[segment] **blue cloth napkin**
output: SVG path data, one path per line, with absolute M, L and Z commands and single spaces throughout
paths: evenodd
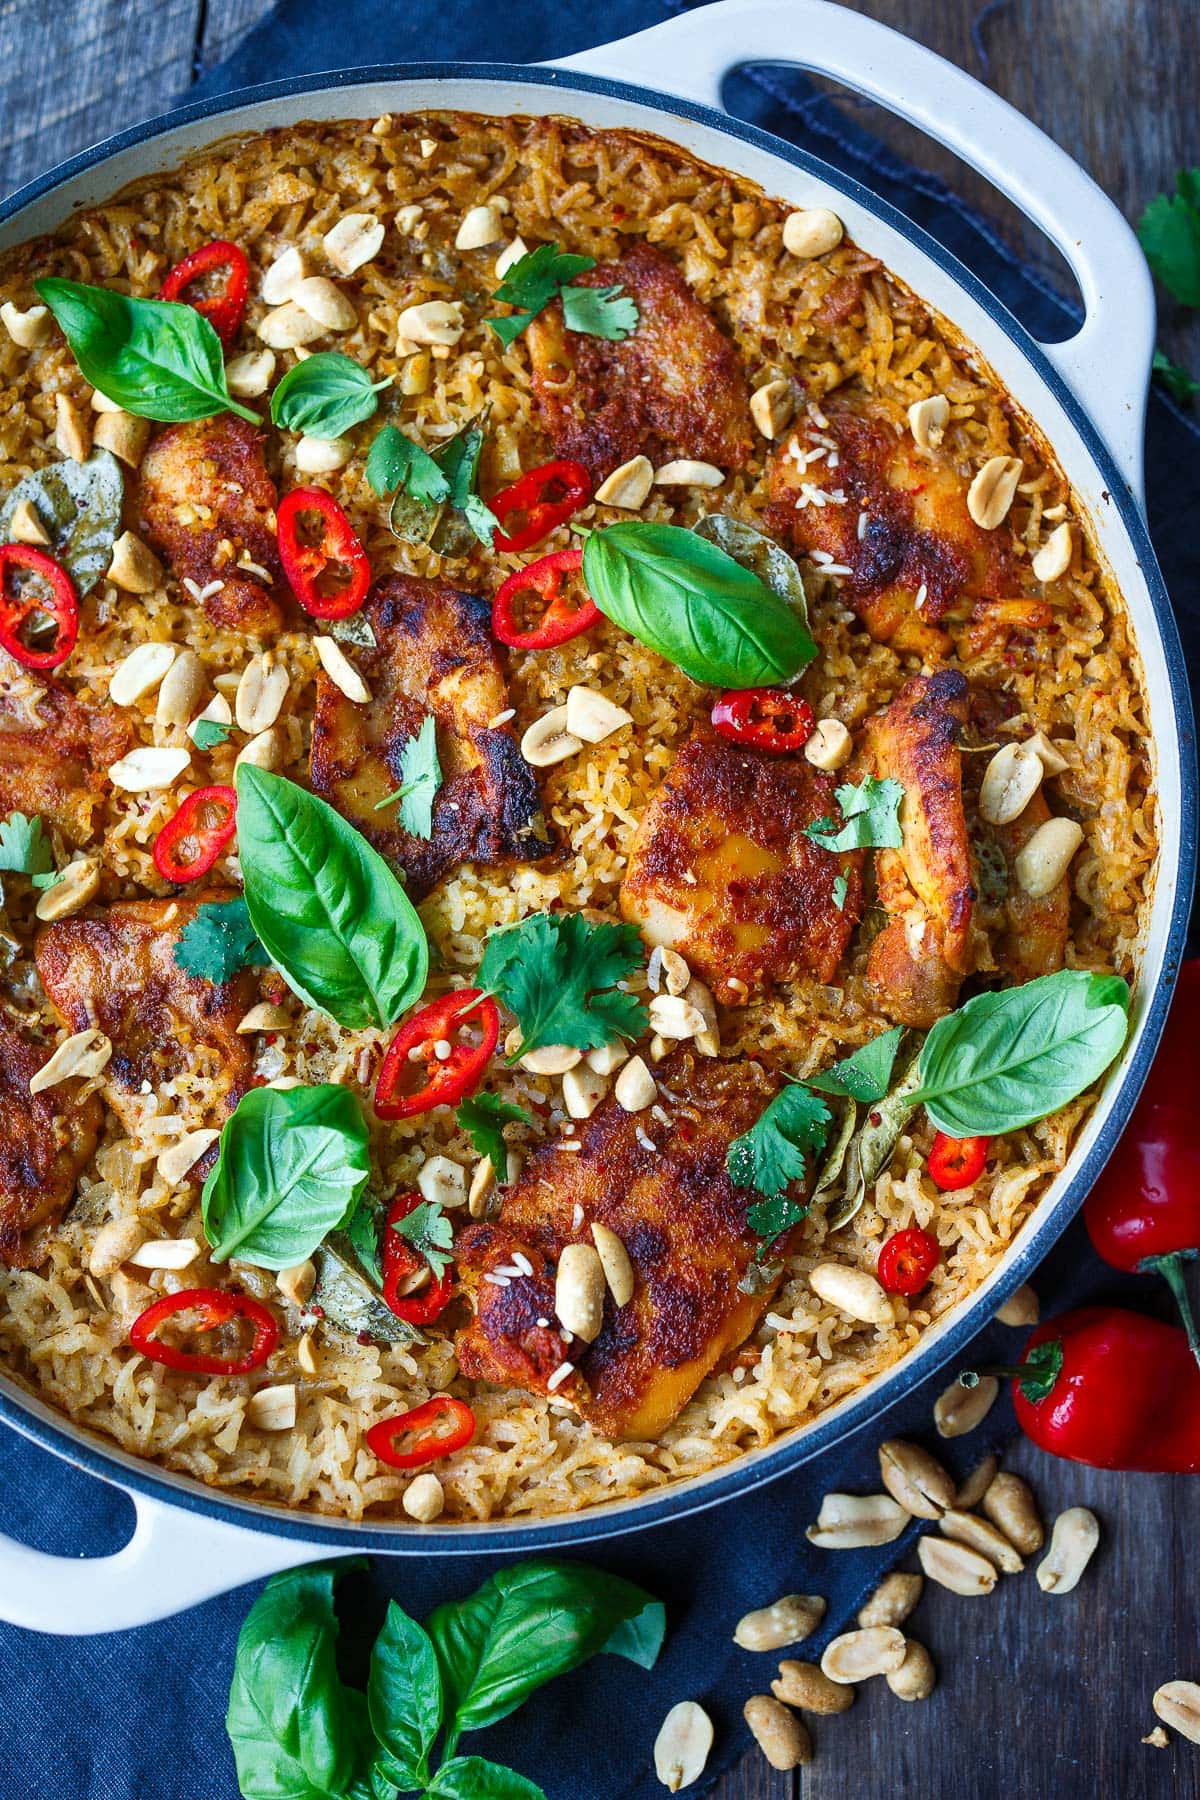
M 950 1377 L 944 1370 L 871 1426 L 798 1475 L 674 1527 L 598 1545 L 587 1559 L 639 1581 L 666 1600 L 670 1626 L 665 1653 L 649 1675 L 607 1657 L 540 1692 L 515 1718 L 468 1742 L 465 1748 L 511 1764 L 542 1784 L 551 1800 L 659 1800 L 650 1760 L 653 1741 L 667 1707 L 686 1695 L 703 1700 L 717 1726 L 717 1745 L 701 1792 L 746 1748 L 741 1703 L 766 1685 L 775 1660 L 735 1649 L 730 1632 L 741 1613 L 790 1591 L 823 1593 L 830 1603 L 825 1626 L 799 1653 L 811 1657 L 840 1629 L 906 1544 L 848 1554 L 813 1550 L 803 1537 L 825 1491 L 878 1489 L 877 1444 L 885 1435 L 928 1436 L 933 1401 Z M 143 1631 L 72 1642 L 0 1627 L 0 1794 L 15 1800 L 236 1800 L 237 1786 L 223 1721 L 236 1635 L 255 1592 L 247 1588 Z M 557 57 L 651 24 L 678 6 L 651 0 L 609 0 L 601 22 L 580 9 L 534 0 L 506 13 L 502 46 L 497 43 L 494 13 L 479 0 L 363 0 L 283 0 L 269 23 L 251 34 L 225 65 L 201 74 L 196 95 L 355 62 L 441 58 L 535 60 Z M 730 82 L 730 109 L 826 158 L 865 182 L 948 245 L 1044 339 L 1069 335 L 1076 318 L 1038 271 L 1018 265 L 995 233 L 939 182 L 901 163 L 797 76 L 754 71 Z M 126 1499 L 9 1433 L 0 1434 L 4 1528 L 34 1546 L 68 1556 L 106 1554 L 125 1542 L 132 1519 Z M 1200 608 L 1192 524 L 1200 507 L 1200 432 L 1158 394 L 1151 406 L 1147 472 L 1152 530 L 1181 617 L 1193 670 L 1200 670 Z M 442 1599 L 469 1593 L 498 1559 L 375 1559 L 368 1573 L 345 1576 L 342 1608 L 348 1677 L 359 1680 L 388 1595 L 420 1618 Z M 1076 1225 L 1047 1260 L 1035 1281 L 1046 1312 L 1113 1293 L 1132 1303 L 1157 1304 L 1155 1287 L 1119 1279 L 1099 1263 Z M 960 1476 L 1011 1435 L 1015 1424 L 1006 1398 L 972 1436 L 937 1449 Z M 992 1324 L 961 1361 L 1010 1360 L 1023 1335 Z

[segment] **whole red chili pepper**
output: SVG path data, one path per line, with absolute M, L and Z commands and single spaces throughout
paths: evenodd
M 230 786 L 210 785 L 197 790 L 188 797 L 158 834 L 153 847 L 152 856 L 156 869 L 165 880 L 176 883 L 190 882 L 207 875 L 235 834 L 237 791 Z
M 554 647 L 574 638 L 598 622 L 602 615 L 584 588 L 581 597 L 573 593 L 573 577 L 581 572 L 583 552 L 579 548 L 546 555 L 507 578 L 495 596 L 492 619 L 493 633 L 499 642 L 513 648 L 539 650 Z M 531 595 L 547 603 L 537 623 L 526 628 L 519 617 Z
M 376 1084 L 374 1106 L 379 1118 L 400 1119 L 423 1113 L 439 1105 L 451 1105 L 476 1089 L 499 1038 L 499 1017 L 495 1002 L 475 988 L 454 991 L 420 1009 L 398 1030 L 387 1051 Z M 482 1032 L 481 1042 L 454 1042 L 451 1035 L 467 1027 L 477 1015 Z M 421 1085 L 414 1090 L 405 1091 L 405 1078 L 415 1074 Z
M 781 754 L 797 751 L 807 743 L 815 728 L 814 714 L 808 703 L 781 690 L 761 687 L 726 692 L 712 707 L 711 722 L 718 733 L 733 742 Z
M 1108 1264 L 1129 1272 L 1154 1272 L 1163 1276 L 1177 1301 L 1195 1357 L 1200 1364 L 1200 1341 L 1185 1284 L 1183 1265 L 1200 1251 L 1200 1115 L 1195 1092 L 1193 1031 L 1200 997 L 1200 959 L 1183 963 L 1164 1034 L 1144 1089 L 1121 1139 L 1084 1204 L 1084 1219 L 1093 1247 Z
M 211 1375 L 238 1375 L 248 1373 L 267 1361 L 278 1341 L 279 1327 L 273 1315 L 253 1298 L 230 1290 L 198 1289 L 166 1294 L 137 1317 L 130 1329 L 130 1341 L 139 1352 L 162 1366 L 189 1373 Z M 156 1334 L 161 1325 L 180 1312 L 194 1313 L 196 1331 L 210 1331 L 239 1318 L 247 1320 L 255 1330 L 252 1345 L 239 1359 L 183 1350 L 159 1340 Z
M 284 496 L 277 509 L 278 548 L 283 571 L 300 606 L 313 617 L 332 620 L 346 618 L 360 608 L 369 590 L 371 574 L 368 558 L 344 511 L 328 491 L 318 488 L 295 489 Z
M 938 1131 L 935 1135 L 927 1161 L 928 1171 L 935 1184 L 943 1191 L 954 1191 L 970 1186 L 984 1171 L 991 1140 L 986 1135 L 957 1139 Z
M 1078 1309 L 1043 1323 L 1032 1333 L 1020 1366 L 986 1369 L 979 1372 L 1015 1378 L 1014 1408 L 1022 1429 L 1033 1442 L 1057 1456 L 1103 1468 L 1136 1471 L 1200 1473 L 1200 1374 L 1183 1330 L 1123 1308 L 1097 1305 Z
M 378 1459 L 394 1469 L 412 1469 L 437 1460 L 467 1445 L 473 1437 L 476 1423 L 472 1409 L 456 1397 L 439 1394 L 415 1408 L 380 1421 L 370 1428 L 366 1435 L 368 1446 Z M 397 1441 L 409 1434 L 415 1434 L 408 1450 L 397 1449 Z
M 583 507 L 591 497 L 591 481 L 587 470 L 575 460 L 559 459 L 525 472 L 516 482 L 493 497 L 489 504 L 494 515 L 503 525 L 511 519 L 511 526 L 494 537 L 493 547 L 497 552 L 516 553 L 532 547 Z
M 890 1236 L 882 1246 L 877 1261 L 877 1278 L 886 1291 L 909 1296 L 917 1294 L 926 1284 L 940 1258 L 940 1249 L 937 1239 L 921 1228 L 911 1227 Z
M 239 246 L 226 240 L 217 240 L 201 246 L 186 257 L 168 273 L 160 289 L 159 298 L 164 301 L 176 301 L 189 305 L 212 323 L 225 350 L 229 348 L 240 327 L 247 304 L 250 274 L 247 257 Z M 222 267 L 228 272 L 220 291 L 193 299 L 185 299 L 185 290 L 199 279 Z
M 65 662 L 76 644 L 79 622 L 78 596 L 70 574 L 54 558 L 43 551 L 27 545 L 10 543 L 0 546 L 0 646 L 24 667 L 36 671 L 56 669 Z M 29 646 L 21 635 L 39 615 L 52 622 L 56 628 L 53 646 L 42 651 Z M 36 578 L 17 587 L 12 577 L 22 571 Z
M 382 1249 L 383 1284 L 382 1292 L 385 1302 L 396 1316 L 415 1325 L 428 1324 L 438 1317 L 452 1298 L 453 1279 L 448 1266 L 419 1289 L 405 1294 L 399 1291 L 400 1287 L 424 1267 L 428 1267 L 427 1260 L 392 1227 L 424 1202 L 420 1192 L 409 1192 L 396 1197 L 388 1211 Z

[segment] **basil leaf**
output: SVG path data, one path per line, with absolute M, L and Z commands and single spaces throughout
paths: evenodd
M 274 1576 L 251 1608 L 239 1635 L 225 1723 L 236 1763 L 239 1787 L 244 1800 L 328 1800 L 365 1789 L 364 1749 L 370 1734 L 365 1696 L 341 1683 L 336 1664 L 337 1621 L 333 1609 L 333 1586 L 347 1568 L 362 1564 L 341 1562 L 335 1566 L 316 1565 Z
M 887 1092 L 904 1028 L 897 1026 L 866 1043 L 824 1072 L 805 1078 L 805 1085 L 824 1093 L 868 1103 L 882 1099 Z
M 166 422 L 194 421 L 228 410 L 256 425 L 262 423 L 258 415 L 229 397 L 220 340 L 211 323 L 192 307 L 176 302 L 135 299 L 108 289 L 50 277 L 35 283 L 36 291 L 54 315 L 85 378 L 113 402 L 135 415 Z
M 583 573 L 588 590 L 599 609 L 638 640 L 665 657 L 698 683 L 725 688 L 774 685 L 791 680 L 817 653 L 804 621 L 764 582 L 721 549 L 686 529 L 645 521 L 628 521 L 591 531 L 584 548 Z
M 619 1625 L 640 1615 L 653 1598 L 633 1584 L 588 1565 L 537 1561 L 498 1570 L 476 1593 L 462 1601 L 443 1604 L 425 1621 L 441 1667 L 450 1735 L 487 1727 L 510 1714 L 536 1689 L 602 1651 Z
M 372 1729 L 383 1753 L 378 1764 L 385 1777 L 404 1789 L 425 1787 L 429 1779 L 429 1756 L 441 1725 L 443 1706 L 441 1676 L 431 1640 L 421 1626 L 392 1601 L 372 1652 L 368 1685 L 368 1704 Z
M 323 439 L 335 439 L 372 416 L 378 408 L 377 391 L 391 383 L 391 375 L 373 384 L 367 370 L 353 358 L 337 352 L 315 353 L 289 370 L 275 388 L 270 404 L 270 416 L 275 426 Z
M 477 1756 L 452 1759 L 440 1767 L 428 1792 L 431 1800 L 547 1800 L 544 1790 L 512 1769 Z
M 110 564 L 113 544 L 121 532 L 124 480 L 119 462 L 109 451 L 97 447 L 83 464 L 68 460 L 50 464 L 24 478 L 9 492 L 0 511 L 0 543 L 10 539 L 12 517 L 22 501 L 29 501 L 49 540 L 49 550 L 69 572 L 81 598 L 87 595 L 106 572 Z
M 304 1261 L 353 1210 L 369 1176 L 368 1134 L 358 1099 L 346 1088 L 324 1084 L 285 1090 L 257 1087 L 244 1095 L 220 1134 L 218 1158 L 202 1189 L 202 1216 L 214 1263 L 236 1256 L 267 1269 L 282 1269 Z
M 382 1342 L 409 1345 L 424 1342 L 422 1334 L 408 1322 L 400 1319 L 384 1302 L 359 1257 L 353 1240 L 345 1229 L 331 1231 L 313 1255 L 318 1275 L 310 1302 L 322 1308 L 325 1326 L 337 1329 L 352 1337 L 367 1336 Z
M 1080 970 L 1062 970 L 1016 987 L 977 995 L 935 1024 L 926 1038 L 920 1056 L 920 1086 L 910 1097 L 912 1104 L 924 1104 L 934 1127 L 954 1137 L 1003 1135 L 1057 1111 L 1098 1079 L 1123 1049 L 1128 1030 L 1129 988 L 1121 978 Z
M 779 543 L 751 524 L 728 514 L 711 514 L 703 517 L 695 527 L 696 534 L 712 542 L 743 566 L 751 571 L 795 610 L 807 625 L 808 621 L 807 596 L 798 564 Z
M 666 1613 L 664 1605 L 658 1601 L 650 1601 L 636 1617 L 625 1620 L 617 1627 L 603 1647 L 603 1653 L 619 1656 L 645 1669 L 653 1668 L 660 1653 L 666 1630 Z
M 428 944 L 419 917 L 387 863 L 331 806 L 284 778 L 244 763 L 237 772 L 239 853 L 250 919 L 267 953 L 300 997 L 350 1030 L 390 1024 L 420 995 L 428 975 Z

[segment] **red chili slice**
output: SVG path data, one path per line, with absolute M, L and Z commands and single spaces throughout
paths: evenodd
M 877 1264 L 877 1278 L 886 1291 L 907 1296 L 915 1295 L 925 1286 L 940 1257 L 940 1249 L 936 1239 L 923 1229 L 912 1227 L 896 1233 L 885 1242 L 880 1251 Z
M 511 519 L 512 525 L 494 537 L 494 549 L 499 552 L 514 553 L 529 549 L 581 509 L 591 497 L 591 480 L 585 467 L 574 460 L 559 459 L 525 472 L 516 482 L 493 497 L 489 505 L 502 526 Z
M 0 646 L 29 670 L 51 670 L 63 665 L 76 644 L 79 624 L 79 600 L 70 574 L 55 559 L 38 548 L 10 542 L 0 546 Z M 22 634 L 40 617 L 52 622 L 56 628 L 52 648 L 41 650 L 29 646 Z M 18 587 L 11 578 L 20 570 L 35 578 Z
M 720 735 L 737 743 L 781 754 L 798 751 L 807 743 L 816 726 L 812 708 L 804 700 L 773 688 L 752 688 L 727 692 L 713 705 L 711 722 Z
M 495 1002 L 474 988 L 452 992 L 422 1008 L 400 1028 L 387 1050 L 376 1084 L 374 1103 L 377 1116 L 388 1120 L 411 1117 L 441 1105 L 453 1104 L 476 1089 L 499 1038 L 499 1017 Z M 483 1036 L 479 1043 L 452 1041 L 452 1033 L 467 1027 L 477 1018 Z M 406 1078 L 416 1076 L 422 1083 L 415 1091 L 405 1091 Z
M 157 835 L 152 852 L 155 867 L 165 880 L 176 883 L 186 883 L 207 875 L 235 834 L 237 791 L 231 786 L 209 785 L 192 793 Z
M 448 1264 L 440 1276 L 433 1277 L 419 1289 L 408 1293 L 398 1292 L 401 1286 L 428 1264 L 425 1258 L 397 1232 L 389 1228 L 424 1202 L 420 1192 L 410 1192 L 397 1196 L 388 1211 L 382 1251 L 384 1300 L 396 1316 L 415 1325 L 428 1324 L 438 1317 L 452 1298 L 453 1280 Z
M 211 1375 L 238 1375 L 248 1373 L 266 1362 L 278 1342 L 279 1325 L 270 1311 L 249 1296 L 227 1290 L 195 1289 L 165 1295 L 141 1314 L 130 1327 L 130 1341 L 139 1352 L 162 1366 L 189 1373 Z M 214 1330 L 236 1319 L 245 1319 L 253 1326 L 254 1336 L 250 1349 L 240 1358 L 228 1358 L 184 1350 L 159 1340 L 155 1334 L 166 1321 L 183 1311 L 195 1314 L 195 1329 L 200 1332 Z
M 968 1187 L 980 1176 L 985 1166 L 990 1145 L 990 1136 L 979 1136 L 956 1139 L 938 1131 L 935 1136 L 928 1158 L 928 1171 L 932 1179 L 941 1190 L 951 1191 Z
M 395 1469 L 412 1469 L 440 1459 L 469 1444 L 474 1435 L 476 1420 L 471 1408 L 459 1399 L 445 1394 L 439 1394 L 416 1408 L 380 1421 L 369 1429 L 366 1435 L 368 1447 L 380 1461 Z M 397 1448 L 398 1441 L 409 1434 L 413 1437 L 407 1450 Z
M 497 592 L 493 605 L 492 632 L 499 642 L 513 648 L 539 650 L 558 646 L 592 627 L 602 616 L 580 581 L 582 599 L 571 578 L 581 570 L 583 555 L 581 548 L 549 554 L 510 576 Z M 536 624 L 524 630 L 521 617 L 527 610 L 528 597 L 536 597 L 547 603 Z
M 334 620 L 348 617 L 361 607 L 372 579 L 368 558 L 344 511 L 328 492 L 319 488 L 292 489 L 280 502 L 277 511 L 278 548 L 284 573 L 300 606 L 313 617 Z
M 189 305 L 207 319 L 216 331 L 224 348 L 229 348 L 241 325 L 248 299 L 250 271 L 246 255 L 238 245 L 226 240 L 217 240 L 202 246 L 188 255 L 168 273 L 160 289 L 159 298 Z M 186 298 L 186 289 L 218 268 L 226 271 L 224 283 L 217 291 L 194 298 Z

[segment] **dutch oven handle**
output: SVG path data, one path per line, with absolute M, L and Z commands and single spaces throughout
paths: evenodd
M 962 70 L 886 25 L 826 0 L 718 0 L 612 44 L 562 59 L 555 67 L 624 80 L 720 108 L 722 80 L 736 67 L 750 63 L 788 64 L 833 78 L 910 121 L 977 169 L 1024 212 L 1059 247 L 1077 278 L 1086 313 L 1083 326 L 1071 340 L 1041 348 L 1093 420 L 1140 504 L 1143 498 L 1143 434 L 1155 331 L 1155 306 L 1151 277 L 1135 235 L 1115 204 L 1063 150 L 1011 105 Z
M 243 1528 L 133 1492 L 137 1523 L 129 1542 L 115 1554 L 93 1558 L 57 1556 L 36 1551 L 0 1533 L 0 1621 L 57 1636 L 84 1636 L 123 1630 L 159 1621 L 219 1594 L 297 1564 L 352 1554 L 302 1539 Z

